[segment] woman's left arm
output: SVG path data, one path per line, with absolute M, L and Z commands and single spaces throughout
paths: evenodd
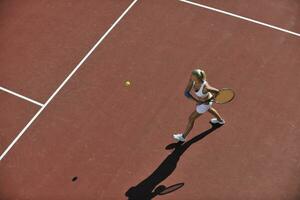
M 219 89 L 213 87 L 208 84 L 206 86 L 207 91 L 213 93 L 215 97 L 219 92 Z

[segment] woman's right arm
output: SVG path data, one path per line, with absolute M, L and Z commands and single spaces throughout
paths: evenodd
M 189 81 L 184 92 L 184 95 L 188 98 L 192 98 L 192 94 L 191 96 L 190 91 L 191 90 L 193 85 L 193 82 L 190 78 Z
M 193 81 L 190 79 L 184 92 L 184 95 L 188 98 L 192 99 L 198 103 L 200 101 L 198 100 L 190 94 L 190 92 L 193 86 Z

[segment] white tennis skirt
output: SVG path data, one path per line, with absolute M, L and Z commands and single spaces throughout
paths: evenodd
M 213 102 L 211 101 L 207 104 L 201 104 L 196 106 L 196 111 L 200 114 L 204 113 L 209 110 L 212 106 Z

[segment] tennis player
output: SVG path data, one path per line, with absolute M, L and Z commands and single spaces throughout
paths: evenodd
M 214 98 L 219 92 L 219 90 L 209 85 L 207 81 L 206 80 L 206 75 L 204 71 L 200 69 L 196 69 L 192 71 L 190 79 L 184 93 L 186 97 L 193 100 L 197 102 L 196 109 L 196 111 L 192 112 L 190 116 L 189 117 L 188 123 L 185 131 L 181 134 L 175 134 L 173 135 L 174 139 L 178 140 L 179 141 L 184 142 L 187 136 L 192 129 L 194 125 L 195 120 L 200 116 L 207 111 L 212 114 L 215 118 L 213 118 L 209 121 L 213 124 L 221 124 L 221 125 L 225 124 L 225 122 L 220 115 L 212 106 L 213 102 L 212 101 Z M 193 96 L 190 92 L 193 90 L 195 94 L 195 96 Z

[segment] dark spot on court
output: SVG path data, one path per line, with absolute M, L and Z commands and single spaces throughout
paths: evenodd
M 76 176 L 72 178 L 72 182 L 74 182 L 79 178 Z

